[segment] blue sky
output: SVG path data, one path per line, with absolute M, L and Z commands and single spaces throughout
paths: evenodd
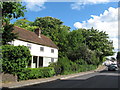
M 68 26 L 72 28 L 70 29 L 73 30 L 79 28 L 85 28 L 87 29 L 93 27 L 96 29 L 101 30 L 99 31 L 104 31 L 109 34 L 110 40 L 113 40 L 113 44 L 115 48 L 115 51 L 119 50 L 118 49 L 118 0 L 77 0 L 74 2 L 66 2 L 58 0 L 60 2 L 53 2 L 54 0 L 51 2 L 46 0 L 24 0 L 23 5 L 26 5 L 27 9 L 27 13 L 26 11 L 25 14 L 24 18 L 28 19 L 29 21 L 33 21 L 38 17 L 42 17 L 49 16 L 60 19 L 60 20 L 64 22 L 63 24 Z M 11 21 L 12 23 L 17 19 L 15 19 Z M 20 19 L 24 17 L 19 18 Z
M 73 2 L 48 2 L 44 3 L 45 8 L 40 10 L 40 11 L 29 10 L 27 7 L 27 12 L 25 12 L 25 16 L 24 17 L 31 21 L 33 21 L 37 18 L 35 17 L 42 17 L 49 16 L 57 18 L 64 22 L 64 25 L 66 25 L 72 28 L 70 29 L 72 30 L 77 28 L 74 27 L 74 23 L 79 21 L 80 22 L 88 20 L 90 17 L 91 19 L 91 15 L 99 15 L 105 11 L 103 10 L 107 10 L 110 6 L 111 7 L 117 8 L 118 7 L 118 3 L 117 2 L 113 2 L 102 4 L 84 5 L 84 7 L 79 10 L 74 10 L 71 8 L 71 4 L 75 3 Z M 13 22 L 17 20 L 15 19 L 13 20 L 11 21 Z M 27 5 L 25 3 L 25 1 L 23 5 Z M 22 16 L 21 18 L 23 18 Z

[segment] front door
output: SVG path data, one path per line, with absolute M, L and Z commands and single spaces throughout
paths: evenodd
M 33 56 L 33 68 L 37 68 L 37 56 Z
M 39 67 L 43 67 L 43 57 L 39 57 Z

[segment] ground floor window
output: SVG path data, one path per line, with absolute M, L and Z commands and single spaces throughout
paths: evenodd
M 54 62 L 54 58 L 51 58 L 51 62 L 53 63 Z

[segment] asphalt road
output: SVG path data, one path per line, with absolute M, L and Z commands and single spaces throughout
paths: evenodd
M 24 87 L 21 88 L 27 88 L 25 89 L 30 88 L 117 88 L 119 87 L 120 79 L 120 75 L 119 71 L 111 71 L 103 70 L 105 71 L 97 72 L 90 74 L 85 75 L 73 78 L 66 79 L 62 80 L 57 80 L 50 82 L 38 84 L 30 86 Z

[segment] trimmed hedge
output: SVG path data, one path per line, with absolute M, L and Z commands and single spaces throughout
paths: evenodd
M 55 75 L 55 72 L 53 67 L 42 67 L 40 68 L 26 68 L 22 71 L 17 73 L 18 79 L 19 80 L 23 80 L 34 79 L 41 78 L 50 77 Z
M 3 45 L 2 48 L 2 72 L 6 73 L 15 74 L 18 72 L 21 72 L 25 67 L 26 69 L 26 67 L 31 59 L 31 55 L 29 49 L 25 46 L 19 46 L 7 45 Z

